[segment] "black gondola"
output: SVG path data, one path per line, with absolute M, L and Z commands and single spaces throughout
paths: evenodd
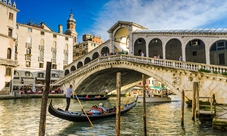
M 75 95 L 74 98 L 75 99 L 79 98 L 77 99 L 86 101 L 99 100 L 108 100 L 106 99 L 110 98 L 111 95 L 105 95 L 107 96 L 101 95 L 87 95 L 87 98 L 86 95 Z
M 61 109 L 55 109 L 52 105 L 52 99 L 51 102 L 50 102 L 48 110 L 50 114 L 59 118 L 64 119 L 69 121 L 78 122 L 88 121 L 88 119 L 86 115 L 87 114 L 85 114 L 81 112 L 75 112 L 65 111 Z M 95 120 L 109 117 L 114 116 L 116 116 L 116 108 L 115 107 L 107 109 L 107 112 L 106 112 L 102 114 L 93 114 L 89 115 L 88 113 L 88 117 L 91 119 L 89 120 Z M 136 107 L 137 100 L 137 98 L 134 102 L 127 104 L 121 106 L 121 109 L 122 108 L 120 112 L 121 114 L 126 112 L 133 108 L 135 105 Z

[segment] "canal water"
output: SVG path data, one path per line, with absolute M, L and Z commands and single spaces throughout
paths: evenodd
M 180 117 L 181 113 L 181 102 L 176 102 L 156 104 L 150 103 L 146 103 L 147 119 L 147 133 L 149 136 L 158 135 L 164 136 L 173 135 L 179 135 L 196 136 L 200 135 L 202 136 L 207 135 L 212 136 L 216 135 L 221 136 L 227 135 L 225 131 L 217 130 L 212 128 L 211 124 L 201 124 L 197 119 L 195 122 L 191 120 L 191 108 L 188 108 L 185 104 L 185 120 L 184 127 L 181 126 L 181 121 Z M 33 99 L 1 100 L 0 103 L 0 136 L 37 136 L 39 129 L 39 122 L 41 102 L 41 98 L 35 98 Z M 115 117 L 113 117 L 101 120 L 97 120 L 92 122 L 94 126 L 92 129 L 89 122 L 81 122 L 83 123 L 71 122 L 60 119 L 51 115 L 47 111 L 46 126 L 46 136 L 115 136 L 115 126 L 116 124 Z M 137 103 L 136 107 L 121 116 L 120 130 L 121 136 L 143 136 L 143 110 L 142 103 Z M 105 107 L 110 107 L 114 106 L 116 102 L 116 98 L 111 97 L 111 98 L 105 101 L 81 101 L 82 104 L 85 109 L 89 109 L 92 105 L 96 104 L 97 105 L 101 102 L 103 103 Z M 64 98 L 53 98 L 53 103 L 54 107 L 60 108 L 64 109 L 66 103 Z M 72 99 L 71 101 L 70 110 L 73 111 L 77 111 L 81 109 L 80 105 L 77 101 Z M 122 97 L 122 103 L 124 103 L 128 100 L 133 101 L 133 98 L 127 97 Z M 48 103 L 51 102 L 49 98 Z

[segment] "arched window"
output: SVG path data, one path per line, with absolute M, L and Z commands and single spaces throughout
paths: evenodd
M 68 50 L 68 44 L 65 45 L 65 50 Z
M 11 49 L 9 47 L 7 50 L 7 59 L 11 59 Z
M 57 47 L 57 44 L 54 40 L 53 45 L 52 47 L 55 48 Z
M 26 54 L 31 54 L 31 49 L 29 48 L 26 49 Z

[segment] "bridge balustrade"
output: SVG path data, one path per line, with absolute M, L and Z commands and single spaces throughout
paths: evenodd
M 72 77 L 76 74 L 85 70 L 100 63 L 108 62 L 113 61 L 118 61 L 123 60 L 125 61 L 138 63 L 143 64 L 148 64 L 152 65 L 161 66 L 172 68 L 188 70 L 193 71 L 197 71 L 200 69 L 210 70 L 211 73 L 215 71 L 215 72 L 220 73 L 227 72 L 227 67 L 223 66 L 219 66 L 205 64 L 192 62 L 186 62 L 174 60 L 160 59 L 147 57 L 135 56 L 123 54 L 118 54 L 120 55 L 113 55 L 100 57 L 92 61 L 72 72 L 64 77 L 61 78 L 56 82 L 59 83 L 67 77 Z

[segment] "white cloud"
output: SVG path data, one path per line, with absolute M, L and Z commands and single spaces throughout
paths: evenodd
M 107 32 L 109 28 L 113 26 L 117 21 L 127 21 L 134 22 L 138 24 L 142 25 L 150 29 L 163 29 L 186 28 L 194 28 L 201 27 L 210 23 L 217 22 L 221 19 L 226 18 L 227 14 L 227 0 L 151 0 L 110 0 L 103 8 L 94 20 L 95 20 L 94 26 L 93 30 L 95 35 L 101 36 L 104 41 L 110 38 Z

